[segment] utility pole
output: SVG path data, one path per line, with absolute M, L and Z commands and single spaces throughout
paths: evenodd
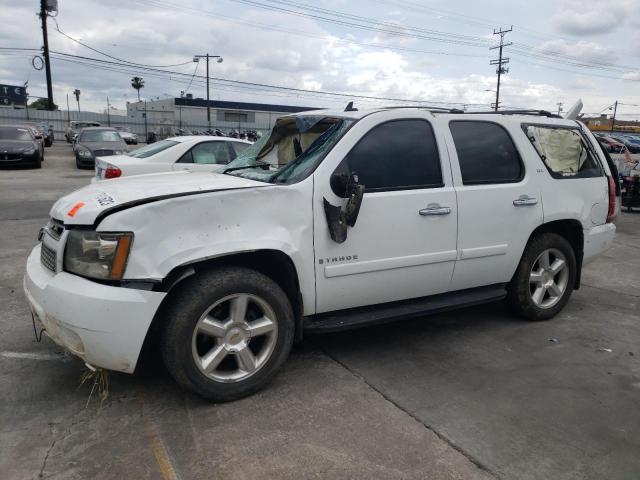
M 559 102 L 555 104 L 558 106 L 558 111 L 557 113 L 559 117 L 560 115 L 563 110 L 562 111 L 563 102 Z
M 48 4 L 47 0 L 40 0 L 40 11 L 39 15 L 41 19 L 43 38 L 43 49 L 42 47 L 45 63 L 45 67 L 46 75 L 48 100 L 47 101 L 47 109 L 51 111 L 54 110 L 54 106 L 52 86 L 52 82 L 50 62 L 47 26 L 47 22 L 48 12 L 56 10 L 52 6 Z
M 147 110 L 146 99 L 144 102 L 144 111 L 143 115 L 145 120 L 144 124 L 145 126 L 145 142 L 149 141 L 148 140 L 148 129 Z
M 107 109 L 108 125 L 110 128 L 110 107 L 109 98 L 107 95 Z
M 207 53 L 204 55 L 196 55 L 192 58 L 194 62 L 199 62 L 200 57 L 206 59 L 206 78 L 207 100 L 207 114 L 208 130 L 211 131 L 210 103 L 209 80 L 209 58 L 217 58 L 217 63 L 222 63 L 224 59 L 220 56 L 216 55 L 210 55 Z
M 507 31 L 501 28 L 497 31 L 494 29 L 493 35 L 500 35 L 500 44 L 489 48 L 490 50 L 499 49 L 499 58 L 496 60 L 491 60 L 489 65 L 497 65 L 496 71 L 497 75 L 497 87 L 496 92 L 495 111 L 498 111 L 500 102 L 499 101 L 500 87 L 501 75 L 508 73 L 509 69 L 503 66 L 509 63 L 509 57 L 503 57 L 503 48 L 512 45 L 512 42 L 504 43 L 504 35 L 512 31 L 514 27 L 510 27 Z
M 611 128 L 610 132 L 613 133 L 614 131 L 616 114 L 617 112 L 618 101 L 616 100 L 614 104 L 614 111 L 611 124 Z
M 66 96 L 67 110 L 68 123 L 70 126 L 70 113 L 69 100 L 69 96 L 67 92 Z

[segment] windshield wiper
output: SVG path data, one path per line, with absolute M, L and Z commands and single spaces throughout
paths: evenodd
M 252 168 L 257 168 L 268 169 L 271 165 L 268 163 L 257 160 L 255 164 L 236 167 L 228 168 L 222 171 L 223 174 L 234 171 Z

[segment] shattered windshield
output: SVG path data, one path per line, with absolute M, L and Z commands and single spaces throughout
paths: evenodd
M 353 124 L 355 120 L 343 118 L 314 116 L 279 118 L 270 134 L 263 137 L 239 155 L 233 162 L 229 163 L 223 173 L 270 183 L 292 183 L 308 176 L 316 167 L 335 144 Z

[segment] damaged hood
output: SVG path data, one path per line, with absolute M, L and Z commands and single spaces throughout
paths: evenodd
M 50 216 L 68 225 L 92 225 L 99 216 L 112 209 L 119 209 L 178 196 L 225 190 L 268 186 L 269 184 L 235 176 L 205 172 L 201 173 L 194 173 L 185 171 L 133 176 L 96 182 L 75 191 L 59 199 L 51 208 Z

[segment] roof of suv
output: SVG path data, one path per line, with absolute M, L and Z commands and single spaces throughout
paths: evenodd
M 289 114 L 285 117 L 321 116 L 328 117 L 347 118 L 357 120 L 369 115 L 381 112 L 394 111 L 415 111 L 417 110 L 429 112 L 433 115 L 446 115 L 453 119 L 472 119 L 483 120 L 503 118 L 511 118 L 516 117 L 521 121 L 525 120 L 530 123 L 545 123 L 571 125 L 575 125 L 575 120 L 570 120 L 544 110 L 505 110 L 496 112 L 492 111 L 464 111 L 457 109 L 450 109 L 430 107 L 406 106 L 400 106 L 396 107 L 384 107 L 373 109 L 343 110 L 335 109 L 325 109 L 308 111 Z

